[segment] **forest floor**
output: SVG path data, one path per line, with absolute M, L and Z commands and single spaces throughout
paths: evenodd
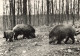
M 2 31 L 0 34 L 1 34 L 0 37 L 0 56 L 80 56 L 80 35 L 75 36 L 75 38 L 76 42 L 73 44 L 65 44 L 63 43 L 59 45 L 60 44 L 50 45 L 49 42 L 49 35 L 48 37 L 49 33 L 49 30 L 50 32 L 53 27 L 51 26 L 44 26 L 46 25 L 43 26 L 35 27 L 36 31 L 35 35 L 36 33 L 36 38 L 32 39 L 22 39 L 21 40 L 22 36 L 18 36 L 19 40 L 15 40 L 12 42 L 5 41 L 5 40 L 3 37 L 2 39 L 3 35 Z

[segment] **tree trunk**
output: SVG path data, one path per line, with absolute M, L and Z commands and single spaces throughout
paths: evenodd
M 73 2 L 73 26 L 75 23 L 74 24 L 75 17 L 75 0 Z
M 62 18 L 62 24 L 64 20 L 64 15 L 63 17 L 64 13 L 64 0 L 62 0 L 62 15 L 61 20 Z
M 15 0 L 9 0 L 10 4 L 10 16 L 9 14 L 10 18 L 9 16 L 11 24 L 11 29 L 15 26 L 16 22 L 15 24 Z
M 69 0 L 66 0 L 66 15 L 67 17 L 65 18 L 68 18 L 67 21 L 68 24 L 69 16 Z
M 52 16 L 54 13 L 53 4 L 53 0 L 51 1 L 52 3 Z
M 71 2 L 70 6 L 70 10 L 71 20 L 72 18 L 72 0 L 69 2 Z
M 18 11 L 17 15 L 19 16 L 19 1 L 21 0 L 18 0 Z
M 80 4 L 80 0 L 78 0 L 78 19 L 79 21 L 79 16 Z
M 59 18 L 58 25 L 61 21 L 60 22 L 61 18 L 60 13 L 61 15 L 60 10 L 60 0 L 59 1 Z
M 28 5 L 29 17 L 29 24 L 31 24 L 31 2 L 30 1 L 32 0 L 28 0 Z
M 34 14 L 33 25 L 35 25 L 35 17 L 36 19 L 35 14 L 35 6 L 36 8 L 35 4 L 35 0 L 34 1 Z
M 6 29 L 5 18 L 5 0 L 3 0 L 3 31 L 7 30 Z
M 27 0 L 23 0 L 23 14 L 24 24 L 27 24 Z
M 13 28 L 15 25 L 15 0 L 13 0 L 13 9 L 12 7 L 13 11 L 12 9 L 13 13 Z
M 46 24 L 48 27 L 49 23 L 49 0 L 47 0 L 47 18 L 46 22 L 47 20 Z
M 38 27 L 40 25 L 39 22 L 40 21 L 39 18 L 39 0 L 38 1 L 38 8 L 37 12 L 38 16 Z
M 42 1 L 42 15 L 43 13 L 43 0 Z
M 20 0 L 20 10 L 22 16 L 22 0 Z

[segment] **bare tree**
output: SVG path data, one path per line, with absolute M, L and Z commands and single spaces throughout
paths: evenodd
M 74 24 L 75 17 L 75 0 L 73 2 L 73 26 L 75 23 Z
M 64 13 L 64 0 L 62 0 L 62 18 L 61 16 L 62 20 L 62 24 L 64 20 L 64 15 L 63 17 Z
M 43 13 L 43 0 L 42 1 L 42 15 Z
M 66 15 L 67 17 L 65 18 L 68 18 L 67 21 L 68 24 L 69 16 L 69 0 L 66 0 Z
M 11 14 L 11 10 L 12 12 L 11 5 L 12 7 L 12 2 L 13 1 L 9 0 L 10 8 L 10 16 Z
M 24 24 L 27 24 L 27 0 L 23 0 L 23 12 Z
M 33 24 L 35 24 L 35 17 L 36 19 L 35 15 L 36 5 L 35 4 L 35 0 L 34 1 L 34 17 Z
M 59 1 L 59 21 L 61 20 L 60 11 L 60 7 L 61 3 L 60 0 Z M 57 23 L 59 24 L 59 22 Z
M 19 11 L 20 7 L 19 6 L 19 2 L 20 0 L 17 1 L 18 5 L 18 11 L 17 15 L 19 16 Z
M 28 4 L 29 16 L 29 24 L 31 24 L 31 2 L 30 1 L 32 0 L 28 0 Z
M 38 26 L 39 24 L 39 20 L 40 22 L 39 17 L 39 0 L 38 1 L 38 8 L 37 12 L 38 16 Z
M 54 9 L 55 7 L 55 20 L 59 20 L 57 18 L 57 0 L 55 0 L 54 5 L 55 5 Z
M 10 23 L 10 30 L 12 27 L 12 18 L 11 20 L 12 12 L 12 2 L 13 4 L 12 0 L 9 0 L 9 3 L 10 7 L 9 8 L 10 10 L 9 17 L 11 25 Z
M 6 7 L 5 9 L 5 2 L 7 1 L 3 0 L 3 29 L 5 32 L 6 28 L 5 20 L 5 16 L 6 12 L 5 14 Z
M 47 23 L 46 21 L 47 27 L 49 24 L 49 0 L 47 0 L 47 21 L 46 19 Z
M 52 4 L 52 14 L 54 14 L 53 4 L 53 0 L 51 0 Z
M 78 0 L 78 19 L 79 21 L 79 17 L 80 5 L 80 0 Z
M 13 0 L 13 4 L 12 8 L 13 14 L 13 28 L 15 25 L 15 0 Z
M 70 0 L 70 14 L 72 14 L 72 0 Z M 71 17 L 72 19 L 72 16 Z
M 44 16 L 43 9 L 43 0 L 42 1 L 42 18 L 41 22 L 42 20 L 42 26 L 43 24 L 43 14 Z
M 10 6 L 10 19 L 11 25 L 11 29 L 16 25 L 15 20 L 15 0 L 9 0 Z M 7 15 L 7 14 L 6 13 L 6 15 Z
M 20 0 L 20 10 L 22 16 L 22 0 Z

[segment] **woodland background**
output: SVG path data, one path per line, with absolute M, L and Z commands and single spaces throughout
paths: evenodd
M 16 24 L 20 24 L 22 23 L 26 24 L 30 24 L 34 26 L 47 25 L 47 26 L 51 25 L 55 23 L 59 24 L 64 22 L 65 20 L 68 24 L 68 21 L 72 20 L 71 21 L 74 26 L 76 20 L 77 22 L 80 18 L 80 0 L 3 0 L 3 26 L 4 30 L 8 29 L 12 29 Z

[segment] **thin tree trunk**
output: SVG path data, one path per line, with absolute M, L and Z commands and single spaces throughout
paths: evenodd
M 47 21 L 46 19 L 47 23 L 46 21 L 47 27 L 49 24 L 49 0 L 47 0 Z
M 64 13 L 64 0 L 62 0 L 62 15 L 61 20 L 62 18 L 62 24 L 64 20 L 64 15 L 63 17 Z
M 31 24 L 31 2 L 30 1 L 32 0 L 28 0 L 28 4 L 29 16 L 29 24 Z
M 43 0 L 42 1 L 42 15 L 43 13 Z
M 53 4 L 53 0 L 51 0 L 51 6 L 52 4 L 51 10 L 52 8 L 51 20 L 51 27 L 54 21 L 55 23 L 54 14 Z
M 80 4 L 80 0 L 78 0 L 78 19 L 79 21 L 79 16 Z
M 39 25 L 39 20 L 40 22 L 39 17 L 39 0 L 38 1 L 38 12 L 37 10 L 38 14 L 38 27 Z
M 10 2 L 10 18 L 9 16 L 11 24 L 11 30 L 15 25 L 15 0 L 9 0 Z
M 18 0 L 18 11 L 17 15 L 19 16 L 19 1 L 21 0 Z
M 15 25 L 15 0 L 13 0 L 13 9 L 12 7 L 13 11 L 13 28 Z
M 74 24 L 75 17 L 75 0 L 73 2 L 73 26 L 75 23 Z
M 11 0 L 9 0 L 10 6 L 10 16 L 11 14 L 11 10 L 12 12 L 11 7 Z
M 35 17 L 36 19 L 35 14 L 35 8 L 36 10 L 35 6 L 36 8 L 35 4 L 35 0 L 34 1 L 34 16 L 33 23 L 35 26 Z
M 68 18 L 67 21 L 68 24 L 69 16 L 69 0 L 66 0 L 66 15 L 67 17 L 65 18 Z
M 20 10 L 22 16 L 22 0 L 20 0 Z
M 38 12 L 37 14 L 37 7 L 38 3 L 37 5 L 37 0 L 35 2 L 35 9 L 36 11 L 35 12 L 36 16 L 35 21 L 36 19 L 35 23 L 36 21 L 36 25 L 38 25 L 38 21 L 37 16 Z
M 35 0 L 34 1 L 34 16 L 35 14 Z
M 53 4 L 53 0 L 51 1 L 52 3 L 52 14 L 54 14 Z
M 57 20 L 58 22 L 57 15 L 57 0 L 55 0 L 55 20 Z
M 27 0 L 23 0 L 23 12 L 24 24 L 27 24 Z
M 43 14 L 44 16 L 43 9 L 43 0 L 42 1 L 42 21 L 41 19 L 42 23 L 42 26 L 44 21 L 43 18 Z
M 72 18 L 72 0 L 69 2 L 71 2 L 70 6 L 70 10 L 71 20 Z
M 21 17 L 22 15 L 22 0 L 20 0 L 20 6 L 19 4 L 20 8 L 19 7 L 20 10 L 21 15 L 20 13 Z M 20 23 L 24 22 L 23 21 L 23 20 L 24 19 L 20 18 Z
M 3 0 L 3 31 L 7 30 L 6 29 L 5 18 L 5 2 L 7 1 Z
M 60 11 L 60 0 L 59 1 L 59 20 L 58 25 L 60 21 L 61 20 Z

